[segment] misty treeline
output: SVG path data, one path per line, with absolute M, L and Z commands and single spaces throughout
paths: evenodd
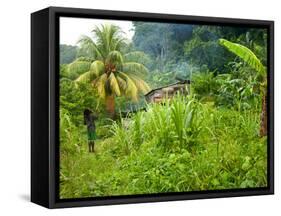
M 267 35 L 265 29 L 242 27 L 212 26 L 204 26 L 184 24 L 150 23 L 151 22 L 133 22 L 134 30 L 134 35 L 131 42 L 129 40 L 125 51 L 131 51 L 136 50 L 145 52 L 149 58 L 139 59 L 148 67 L 151 76 L 156 75 L 152 82 L 153 87 L 157 87 L 167 83 L 176 80 L 176 78 L 186 79 L 190 79 L 191 73 L 211 71 L 219 74 L 228 73 L 231 67 L 228 63 L 236 61 L 237 57 L 218 44 L 218 39 L 223 38 L 228 40 L 245 46 L 252 50 L 265 66 L 267 65 L 266 59 L 267 55 L 266 45 L 267 43 Z M 77 46 L 65 45 L 61 45 L 61 64 L 66 64 L 71 63 L 75 58 L 86 57 L 92 58 L 91 54 L 87 53 Z M 164 81 L 166 75 L 168 79 Z

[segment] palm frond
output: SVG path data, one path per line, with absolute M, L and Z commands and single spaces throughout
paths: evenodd
M 125 40 L 122 36 L 121 34 L 123 33 L 120 27 L 110 24 L 112 25 L 105 25 L 105 30 L 106 36 L 107 41 L 108 51 L 120 50 L 120 46 L 119 45 Z
M 79 39 L 77 43 L 80 45 L 81 49 L 85 51 L 91 55 L 91 57 L 95 57 L 102 58 L 103 56 L 101 51 L 94 41 L 93 41 L 91 37 L 84 35 L 82 35 L 80 39 Z
M 122 37 L 120 38 L 116 38 L 114 42 L 113 44 L 112 42 L 111 49 L 114 50 L 121 50 L 122 47 L 126 46 L 126 39 Z
M 123 72 L 125 72 L 127 74 L 131 74 L 141 77 L 143 77 L 148 74 L 148 69 L 143 65 L 139 63 L 133 62 L 128 62 L 123 64 Z
M 105 86 L 107 81 L 107 76 L 108 75 L 105 74 L 101 75 L 98 79 L 97 77 L 97 81 L 96 79 L 95 82 L 94 86 L 97 88 L 99 96 L 104 99 L 106 96 L 106 90 Z
M 111 73 L 109 77 L 108 77 L 110 85 L 110 87 L 112 91 L 113 92 L 118 96 L 122 95 L 121 94 L 118 81 L 117 80 L 114 74 L 115 73 Z
M 100 29 L 97 25 L 92 31 L 94 34 L 94 38 L 96 41 L 97 45 L 103 54 L 103 57 L 106 57 L 106 53 L 108 53 L 109 52 L 108 47 L 107 37 L 106 34 L 107 34 L 106 30 L 105 25 L 102 25 Z
M 129 76 L 122 72 L 118 72 L 118 75 L 122 77 L 126 82 L 126 86 L 125 95 L 126 96 L 130 98 L 134 101 L 138 101 L 138 89 L 134 82 Z
M 91 74 L 92 72 L 94 76 L 97 77 L 104 73 L 105 71 L 105 67 L 103 62 L 98 60 L 96 61 L 95 61 L 91 64 L 90 68 Z
M 92 31 L 94 33 L 94 37 L 96 40 L 97 47 L 99 47 L 99 49 L 102 53 L 103 57 L 105 58 L 109 52 L 116 50 L 120 50 L 120 48 L 119 44 L 121 44 L 124 39 L 125 38 L 121 36 L 122 32 L 120 28 L 118 26 L 110 24 L 106 24 L 99 27 L 96 26 Z
M 142 79 L 136 76 L 132 75 L 128 76 L 133 80 L 135 84 L 139 91 L 143 93 L 144 94 L 148 93 L 151 89 L 149 85 Z
M 266 70 L 262 63 L 261 62 L 253 52 L 248 48 L 244 46 L 237 43 L 233 43 L 227 40 L 223 39 L 219 39 L 219 44 L 225 47 L 231 52 L 238 56 L 242 59 L 254 69 L 262 76 L 265 77 L 266 75 Z
M 123 63 L 123 59 L 122 55 L 119 51 L 113 50 L 115 51 L 112 51 L 107 55 L 106 62 L 114 65 L 122 65 Z
M 105 71 L 103 62 L 96 60 L 98 61 L 94 61 L 90 66 L 90 70 L 80 75 L 75 81 L 78 82 L 91 82 L 103 74 L 104 74 Z
M 117 75 L 116 78 L 117 79 L 120 91 L 123 95 L 125 94 L 127 86 L 126 80 Z
M 78 77 L 78 78 L 75 79 L 75 82 L 86 82 L 84 83 L 89 82 L 92 80 L 92 76 L 91 71 L 87 71 L 89 72 L 86 72 Z
M 67 67 L 66 71 L 68 78 L 72 79 L 76 79 L 77 77 L 83 73 L 86 73 L 84 72 L 89 71 L 91 63 L 87 61 L 85 61 L 75 60 L 74 62 L 70 63 Z

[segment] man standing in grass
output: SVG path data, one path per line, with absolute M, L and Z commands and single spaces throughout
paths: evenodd
M 96 137 L 96 132 L 95 121 L 97 118 L 98 117 L 94 115 L 91 110 L 87 109 L 85 109 L 84 112 L 84 124 L 87 125 L 88 142 L 89 148 L 89 152 L 94 152 L 94 148 Z

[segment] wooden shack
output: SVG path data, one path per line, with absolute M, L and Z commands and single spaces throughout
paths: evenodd
M 155 89 L 152 90 L 145 95 L 145 98 L 148 103 L 160 103 L 164 100 L 162 99 L 170 99 L 175 95 L 178 93 L 185 95 L 189 94 L 190 86 L 190 80 L 184 80 L 176 83 L 165 86 Z

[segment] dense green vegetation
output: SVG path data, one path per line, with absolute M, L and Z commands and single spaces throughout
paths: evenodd
M 134 35 L 131 41 L 127 40 L 118 26 L 109 25 L 93 28 L 93 37 L 82 36 L 75 50 L 75 58 L 61 62 L 60 75 L 60 198 L 73 198 L 120 195 L 209 190 L 263 187 L 267 186 L 267 158 L 266 115 L 265 105 L 266 97 L 266 31 L 261 29 L 152 23 L 134 22 Z M 173 99 L 165 99 L 160 103 L 146 103 L 144 96 L 149 90 L 177 82 L 177 80 L 191 79 L 190 95 L 175 94 Z M 97 114 L 96 130 L 98 138 L 95 142 L 95 153 L 88 153 L 87 129 L 83 121 L 83 111 L 87 107 Z M 60 51 L 62 57 L 66 48 Z

